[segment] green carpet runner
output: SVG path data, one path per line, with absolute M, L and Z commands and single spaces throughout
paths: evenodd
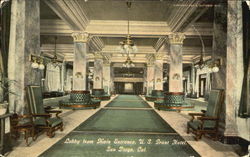
M 187 142 L 152 109 L 132 109 L 128 109 L 106 108 L 102 109 L 88 119 L 59 141 L 46 151 L 39 156 L 42 157 L 113 157 L 167 157 L 165 156 L 174 157 L 196 157 L 200 156 Z M 146 103 L 139 96 L 125 95 L 119 96 L 111 102 L 115 104 L 114 106 L 125 101 L 142 102 Z
M 143 99 L 141 97 L 133 95 L 120 95 L 118 96 L 111 102 L 107 105 L 105 106 L 108 107 L 113 107 L 130 108 L 151 108 L 148 104 L 147 102 L 143 101 Z

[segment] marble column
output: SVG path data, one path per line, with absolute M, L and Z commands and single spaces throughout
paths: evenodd
M 147 94 L 147 69 L 145 66 L 143 69 L 143 76 L 144 80 L 143 85 L 143 93 L 144 95 Z
M 93 87 L 95 89 L 102 89 L 103 87 L 103 58 L 100 53 L 95 53 L 94 69 Z
M 66 80 L 66 65 L 65 61 L 63 61 L 61 69 L 61 90 L 63 93 L 64 89 L 64 88 Z
M 186 37 L 182 34 L 176 34 L 178 33 L 169 35 L 170 53 L 170 60 L 169 79 L 169 91 L 172 92 L 183 92 L 183 82 L 182 77 L 183 73 L 182 58 L 182 51 L 183 41 L 185 38 Z
M 196 70 L 194 66 L 194 64 L 192 64 L 191 69 L 191 85 L 190 90 L 192 95 L 194 95 L 196 91 L 195 87 L 196 87 L 195 83 L 196 85 Z
M 148 63 L 147 66 L 147 95 L 151 94 L 151 92 L 154 88 L 154 64 L 152 63 Z
M 110 94 L 111 88 L 111 66 L 110 68 L 111 64 L 108 62 L 105 63 L 104 61 L 103 68 L 103 87 L 106 93 Z
M 223 64 L 220 67 L 220 68 L 219 72 L 215 73 L 212 73 L 212 78 L 213 76 L 212 83 L 212 88 L 217 89 L 225 89 L 226 87 L 226 62 L 227 44 L 226 46 L 227 40 L 227 25 L 226 21 L 227 17 L 227 11 L 226 13 L 227 8 L 227 4 L 226 3 L 222 3 L 219 5 L 215 5 L 214 8 L 214 14 L 213 33 L 213 44 L 212 49 L 213 47 L 212 55 L 212 59 L 216 60 L 217 59 L 221 59 Z
M 163 90 L 163 55 L 158 55 L 155 57 L 154 68 L 154 89 L 157 90 Z
M 89 50 L 88 42 L 89 38 L 89 36 L 87 32 L 76 32 L 72 34 L 72 36 L 74 40 L 74 54 L 73 73 L 73 90 L 87 90 L 87 83 L 86 85 L 87 79 L 86 75 L 87 73 L 87 54 Z
M 114 93 L 115 93 L 115 89 L 114 78 L 114 69 L 111 65 L 110 69 L 111 71 L 111 80 L 110 85 L 111 89 L 109 90 L 111 90 L 111 94 Z
M 241 92 L 243 80 L 243 43 L 242 20 L 242 2 L 240 1 L 228 1 L 228 5 L 227 26 L 227 54 L 226 77 L 226 98 L 225 102 L 226 106 L 225 111 L 225 128 L 224 135 L 227 136 L 237 136 L 238 134 L 238 130 L 236 122 L 237 116 L 236 114 L 238 111 L 241 96 Z
M 10 93 L 9 94 L 9 111 L 12 112 L 23 113 L 25 108 L 25 104 L 27 104 L 25 88 L 28 85 L 40 85 L 41 81 L 41 74 L 43 71 L 36 69 L 31 69 L 31 63 L 29 59 L 30 54 L 40 55 L 40 0 L 12 0 L 11 13 L 10 39 L 9 49 L 8 64 L 8 78 L 10 83 L 9 88 Z

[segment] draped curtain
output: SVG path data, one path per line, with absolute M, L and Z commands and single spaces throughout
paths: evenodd
M 7 78 L 8 76 L 7 72 L 8 58 L 9 39 L 10 31 L 10 25 L 11 7 L 11 2 L 6 2 L 8 3 L 4 3 L 4 4 L 0 10 L 0 23 L 1 27 L 0 34 L 0 78 L 1 76 L 0 80 L 2 84 L 1 86 L 4 86 L 4 78 Z M 2 102 L 5 98 L 5 101 L 8 97 L 7 94 L 8 93 L 7 88 L 0 88 L 0 102 Z
M 61 86 L 62 88 L 61 83 L 61 73 L 60 73 L 61 71 L 59 66 L 54 66 L 54 65 L 49 63 L 48 65 L 47 63 L 46 70 L 45 87 L 45 91 L 62 91 Z
M 71 69 L 67 69 L 66 72 L 66 76 L 65 89 L 64 87 L 65 91 L 71 91 L 72 87 L 72 82 L 73 70 Z
M 243 82 L 241 99 L 239 109 L 239 114 L 238 112 L 239 117 L 245 118 L 250 117 L 250 62 L 249 45 L 248 47 L 250 31 L 249 30 L 250 24 L 249 20 L 250 16 L 250 12 L 248 7 L 246 3 L 243 3 L 243 35 L 244 33 L 243 40 L 243 48 L 244 54 L 243 52 L 244 72 L 244 77 Z

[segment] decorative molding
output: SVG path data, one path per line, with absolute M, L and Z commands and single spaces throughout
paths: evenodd
M 103 55 L 99 52 L 95 52 L 94 55 L 95 59 L 103 59 Z
M 69 0 L 71 1 L 65 0 L 44 0 L 44 1 L 59 17 L 63 20 L 74 30 L 85 30 L 85 29 L 89 22 L 89 20 L 86 14 L 81 6 L 77 0 Z
M 173 33 L 175 34 L 170 34 L 168 37 L 170 45 L 171 44 L 183 44 L 184 38 L 185 40 L 185 35 L 181 33 Z
M 98 22 L 93 24 L 91 19 L 90 23 L 85 31 L 93 35 L 97 35 L 100 37 L 119 37 L 123 36 L 123 37 L 127 34 L 127 30 L 125 29 L 126 23 L 126 21 L 122 22 L 121 21 L 111 22 L 109 24 L 109 21 L 101 20 Z M 167 34 L 168 35 L 172 33 L 170 29 L 166 29 L 167 25 L 161 22 L 143 22 L 141 21 L 137 23 L 139 24 L 133 26 L 133 37 L 150 37 L 165 38 Z M 68 23 L 63 20 L 59 20 L 43 19 L 41 21 L 41 34 L 44 35 L 62 35 L 66 36 L 71 34 L 75 30 L 70 27 Z M 195 28 L 200 32 L 202 36 L 212 36 L 213 34 L 213 23 L 194 23 Z M 188 28 L 184 32 L 186 36 L 197 36 L 197 32 L 195 32 L 192 28 Z M 157 48 L 156 44 L 154 47 Z
M 163 46 L 166 41 L 166 37 L 162 37 L 158 39 L 154 46 L 154 47 L 156 51 L 157 53 L 159 49 Z
M 155 54 L 155 60 L 163 60 L 165 55 L 162 53 L 159 53 Z
M 104 47 L 105 46 L 104 43 L 101 38 L 100 38 L 96 36 L 92 36 L 89 42 L 89 44 L 90 48 L 94 51 L 102 51 L 102 50 Z
M 169 17 L 167 20 L 172 32 L 182 32 L 190 23 L 194 23 L 205 11 L 201 11 L 204 10 L 205 10 L 209 7 L 205 7 L 199 6 L 206 0 L 190 0 L 186 1 L 182 1 L 178 3 L 179 7 L 176 8 L 178 9 L 174 9 L 168 17 Z
M 80 42 L 87 43 L 89 41 L 90 37 L 88 33 L 86 32 L 75 32 L 71 34 L 73 35 L 72 36 L 74 40 L 74 42 Z
M 108 36 L 112 37 L 121 36 L 126 36 L 127 34 L 127 21 L 125 20 L 91 20 L 89 24 L 85 30 L 94 35 L 103 36 Z M 166 22 L 145 21 L 144 21 L 131 21 L 130 24 L 130 32 L 134 38 L 134 36 L 151 37 L 160 37 L 170 33 L 171 32 Z
M 119 77 L 115 77 L 114 80 L 114 82 L 144 82 L 144 78 L 131 78 Z
M 41 20 L 41 25 L 40 27 L 42 36 L 43 35 L 56 35 L 67 36 L 71 36 L 72 32 L 73 32 L 69 25 L 64 21 L 62 20 L 57 19 L 59 20 L 54 19 L 56 20 L 49 20 L 45 19 L 47 20 Z
M 82 73 L 80 72 L 76 72 L 75 75 L 76 78 L 83 78 Z

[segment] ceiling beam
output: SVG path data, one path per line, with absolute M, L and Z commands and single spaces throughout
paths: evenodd
M 178 9 L 173 10 L 170 15 L 168 21 L 169 27 L 170 27 L 172 32 L 185 32 L 185 31 L 189 25 L 194 23 L 208 8 L 208 7 L 201 5 L 206 1 L 204 0 L 186 0 L 184 1 L 180 1 L 176 4 Z
M 121 55 L 120 50 L 118 50 L 118 45 L 107 45 L 104 47 L 103 47 L 104 45 L 99 45 L 100 49 L 100 53 L 101 52 L 104 54 L 110 54 L 114 55 L 117 54 Z M 74 48 L 73 44 L 57 44 L 57 53 L 69 54 L 73 54 L 74 50 Z M 183 55 L 200 55 L 201 51 L 201 48 L 199 47 L 192 47 L 184 46 L 183 49 Z M 138 51 L 136 54 L 140 55 L 141 54 L 155 54 L 156 52 L 154 48 L 150 46 L 138 46 Z M 41 48 L 41 51 L 44 52 L 49 52 L 53 53 L 54 51 L 54 44 L 43 44 Z M 211 47 L 207 47 L 206 46 L 204 55 L 211 55 L 212 53 L 212 49 Z M 166 53 L 167 54 L 168 54 L 167 50 Z M 96 50 L 97 52 L 97 49 Z
M 82 8 L 77 0 L 44 0 L 45 3 L 60 17 L 63 21 L 69 25 L 72 30 L 82 31 L 85 30 L 85 29 L 89 22 L 89 20 Z
M 111 21 L 95 20 L 91 20 L 85 31 L 94 36 L 105 37 L 123 37 L 127 35 L 127 22 L 125 21 Z M 155 38 L 165 38 L 167 35 L 172 34 L 166 22 L 143 21 L 131 21 L 130 27 L 131 31 L 132 32 L 130 34 L 134 37 L 141 37 L 148 38 L 146 37 Z M 41 20 L 41 34 L 44 35 L 60 35 L 69 36 L 74 30 L 69 27 L 66 23 L 60 20 Z M 213 34 L 213 28 L 212 23 L 195 23 L 194 25 L 197 30 L 199 31 L 202 36 L 212 36 Z M 198 37 L 196 30 L 195 32 L 191 27 L 184 32 L 188 39 L 188 36 L 196 36 Z

